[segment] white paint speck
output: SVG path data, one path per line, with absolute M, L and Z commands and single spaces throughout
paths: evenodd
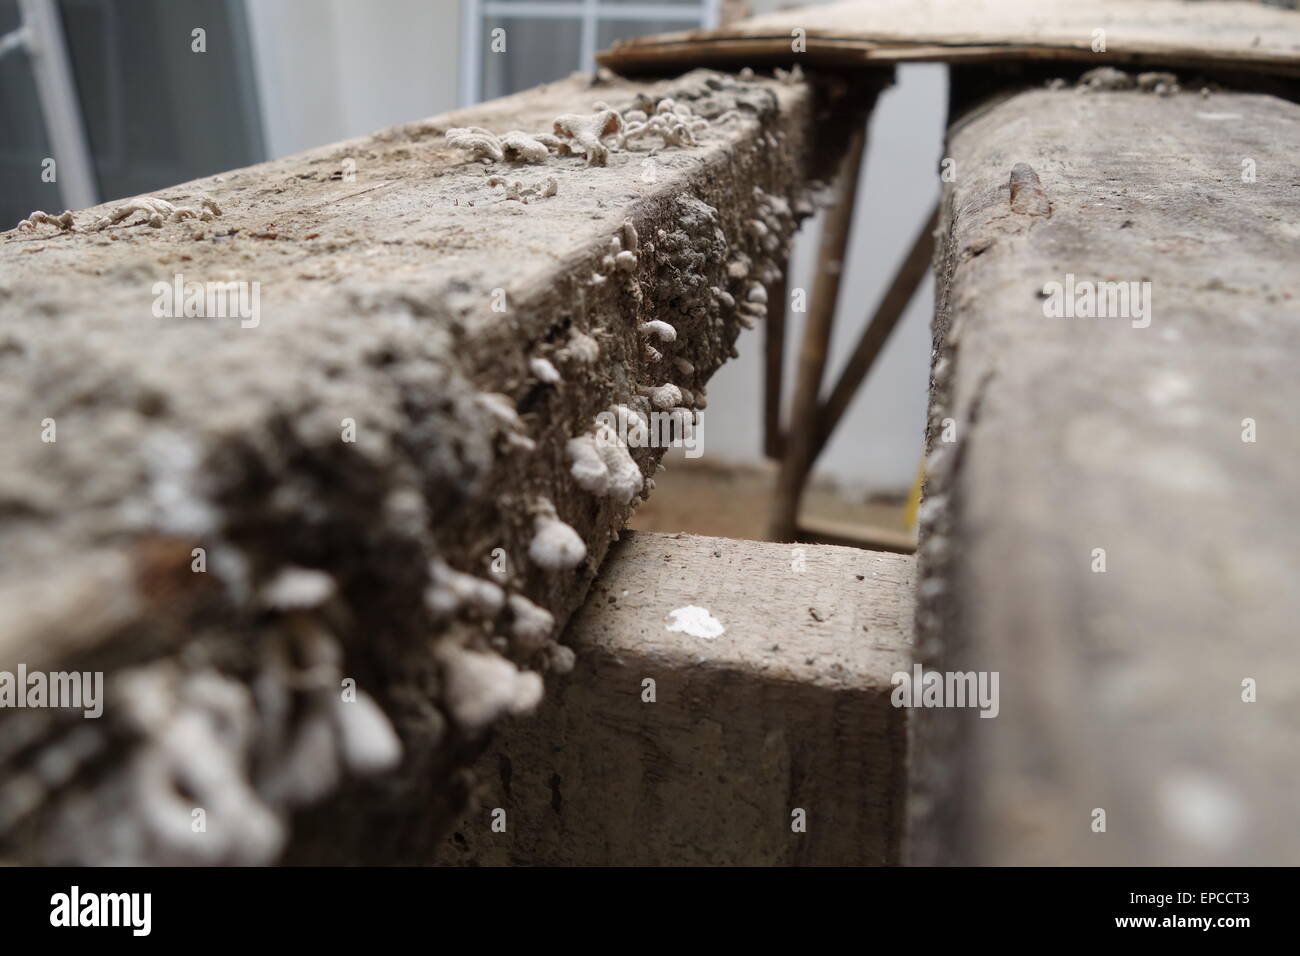
M 713 639 L 725 632 L 725 627 L 704 608 L 691 605 L 674 610 L 667 616 L 673 619 L 665 628 L 670 632 L 683 632 L 694 637 Z

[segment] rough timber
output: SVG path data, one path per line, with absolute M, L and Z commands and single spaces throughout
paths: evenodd
M 1295 471 L 1300 440 L 1300 272 L 1296 271 L 1300 215 L 1294 160 L 1300 144 L 1300 106 L 1271 96 L 1243 93 L 1156 95 L 1131 90 L 1087 93 L 1037 91 L 1011 96 L 957 121 L 947 146 L 959 175 L 946 189 L 941 230 L 929 458 L 919 554 L 917 656 L 931 670 L 1000 672 L 1001 710 L 995 721 L 954 709 L 917 711 L 913 715 L 911 860 L 922 863 L 1031 864 L 1294 864 L 1300 861 L 1300 832 L 1293 824 L 1300 783 L 1295 741 L 1300 695 L 1294 628 L 1300 616 L 1300 527 L 1294 519 Z M 1070 278 L 1085 305 L 1087 283 L 1150 283 L 1147 315 L 1059 318 L 1045 316 L 1044 287 Z
M 533 717 L 510 722 L 484 752 L 473 809 L 458 822 L 439 855 L 440 863 L 488 865 L 874 865 L 900 862 L 905 791 L 907 711 L 892 706 L 893 674 L 910 668 L 914 557 L 823 545 L 798 545 L 636 532 L 616 544 L 567 636 L 579 660 Z M 701 607 L 724 629 L 719 635 L 679 625 L 674 610 Z
M 624 522 L 650 487 L 659 449 L 634 450 L 639 494 L 595 495 L 576 483 L 567 443 L 591 432 L 596 414 L 621 404 L 647 412 L 646 390 L 672 383 L 686 412 L 704 408 L 707 379 L 732 352 L 758 285 L 773 280 L 796 220 L 809 212 L 804 185 L 833 168 L 841 137 L 810 85 L 696 73 L 658 85 L 579 76 L 468 110 L 160 191 L 180 206 L 212 198 L 223 214 L 151 227 L 133 216 L 100 232 L 84 228 L 106 210 L 78 212 L 73 233 L 48 224 L 0 234 L 0 511 L 0 669 L 104 670 L 108 686 L 105 717 L 90 722 L 48 709 L 0 712 L 0 827 L 9 856 L 43 862 L 421 861 L 465 795 L 458 769 L 476 752 L 493 717 L 535 705 L 539 672 L 570 663 L 554 642 Z M 550 132 L 557 116 L 633 107 L 639 94 L 688 105 L 704 121 L 693 146 L 639 140 L 592 167 L 579 155 L 547 157 L 542 165 L 480 164 L 443 138 L 451 127 Z M 184 281 L 260 283 L 260 321 L 154 316 L 155 284 Z M 673 325 L 675 342 L 646 338 L 651 319 Z M 337 704 L 344 678 L 353 678 L 362 705 Z M 191 832 L 192 809 L 206 809 L 206 833 Z M 528 201 L 506 198 L 518 180 Z

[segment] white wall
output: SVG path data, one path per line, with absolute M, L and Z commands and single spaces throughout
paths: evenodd
M 246 0 L 270 155 L 280 156 L 455 108 L 461 56 L 460 0 Z M 874 115 L 824 391 L 829 389 L 938 191 L 938 173 L 945 113 L 946 69 L 925 64 L 900 68 L 898 84 L 883 95 Z M 925 414 L 933 283 L 928 277 L 818 463 L 817 474 L 835 478 L 847 490 L 905 492 L 911 485 L 919 462 Z M 725 366 L 711 384 L 706 434 L 708 456 L 724 461 L 761 461 L 763 334 L 757 330 L 742 335 L 739 359 Z M 805 228 L 796 244 L 790 286 L 809 289 L 816 238 L 816 222 Z M 788 322 L 786 396 L 791 393 L 803 316 L 791 315 Z M 777 0 L 756 0 L 758 10 L 774 9 Z
M 246 0 L 268 151 L 273 158 L 366 133 L 387 125 L 431 116 L 455 108 L 460 50 L 460 0 Z

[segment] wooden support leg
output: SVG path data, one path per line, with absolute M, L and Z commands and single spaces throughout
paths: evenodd
M 826 361 L 843 269 L 865 145 L 866 126 L 865 121 L 852 137 L 840 171 L 837 199 L 827 211 L 813 291 L 812 306 L 803 335 L 798 372 L 789 425 L 782 450 L 783 454 L 769 531 L 772 541 L 792 541 L 795 535 L 799 504 L 811 461 L 818 394 Z
M 781 457 L 782 442 L 781 427 L 781 411 L 786 312 L 786 302 L 788 295 L 787 279 L 789 266 L 787 262 L 784 266 L 781 278 L 772 286 L 765 324 L 764 423 L 764 453 L 768 458 L 777 459 Z

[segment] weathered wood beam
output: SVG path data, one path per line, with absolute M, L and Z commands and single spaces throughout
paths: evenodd
M 764 328 L 764 417 L 763 421 L 764 453 L 766 457 L 776 459 L 780 457 L 783 440 L 781 418 L 782 407 L 788 288 L 788 262 L 783 269 L 781 278 L 773 284 L 772 297 L 768 304 L 768 312 Z
M 809 178 L 829 176 L 848 132 L 835 118 L 836 98 L 808 85 L 698 73 L 655 85 L 579 76 L 506 99 L 160 192 L 192 218 L 158 203 L 97 230 L 109 206 L 0 235 L 0 415 L 6 435 L 0 488 L 0 668 L 103 671 L 107 684 L 104 718 L 87 722 L 50 709 L 0 712 L 0 840 L 19 860 L 84 862 L 264 862 L 276 859 L 391 862 L 425 858 L 460 798 L 453 776 L 497 716 L 535 705 L 543 673 L 568 665 L 553 639 L 582 598 L 610 542 L 648 490 L 662 447 L 636 447 L 607 459 L 592 442 L 602 412 L 624 420 L 676 407 L 689 415 L 704 407 L 707 379 L 730 354 L 784 260 Z M 509 162 L 508 130 L 559 137 L 515 146 L 535 164 Z M 664 127 L 622 145 L 618 123 Z M 239 283 L 191 298 L 184 283 Z M 339 702 L 342 680 L 353 680 L 362 703 Z M 247 306 L 241 318 L 213 318 L 216 305 Z M 206 834 L 190 831 L 192 809 L 207 811 Z
M 796 534 L 796 540 L 809 543 L 864 548 L 870 550 L 912 555 L 916 549 L 916 538 L 910 532 L 811 516 L 806 516 L 800 519 Z
M 1251 92 L 1159 96 L 1136 92 L 1023 92 L 954 124 L 948 149 L 959 175 L 947 188 L 941 232 L 929 455 L 919 557 L 918 656 L 929 670 L 1000 672 L 1001 707 L 995 720 L 964 709 L 924 709 L 913 715 L 911 857 L 914 862 L 997 864 L 1296 864 L 1300 858 L 1295 812 L 1300 782 L 1294 726 L 1300 707 L 1300 657 L 1294 635 L 1300 612 L 1300 525 L 1294 517 L 1296 449 L 1300 447 L 1300 275 L 1295 268 L 1300 202 L 1293 169 L 1300 138 L 1300 105 Z
M 490 865 L 897 864 L 904 792 L 906 711 L 892 706 L 893 674 L 910 669 L 910 630 L 913 607 L 912 558 L 853 549 L 635 532 L 613 547 L 589 598 L 564 638 L 577 655 L 575 671 L 560 681 L 534 718 L 506 724 L 479 761 L 475 807 L 462 818 L 438 855 L 440 863 Z

